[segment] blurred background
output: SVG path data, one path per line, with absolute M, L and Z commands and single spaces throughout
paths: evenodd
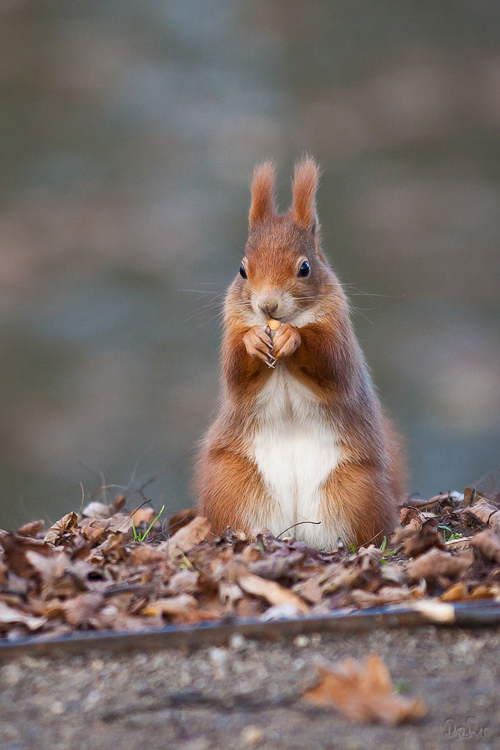
M 189 480 L 196 445 L 217 405 L 220 296 L 238 268 L 246 237 L 250 176 L 255 162 L 271 156 L 280 163 L 280 206 L 287 209 L 293 161 L 306 150 L 318 159 L 324 171 L 318 200 L 326 253 L 352 295 L 355 325 L 383 400 L 406 436 L 411 470 L 410 490 L 423 497 L 466 486 L 500 465 L 500 5 L 497 0 L 460 1 L 364 0 L 202 0 L 121 2 L 117 0 L 2 0 L 0 7 L 0 379 L 0 526 L 9 527 L 38 516 L 53 519 L 81 505 L 81 481 L 88 496 L 102 482 L 133 488 L 156 476 L 144 493 L 169 511 L 192 505 Z

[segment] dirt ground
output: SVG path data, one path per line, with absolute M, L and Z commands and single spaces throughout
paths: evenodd
M 23 657 L 0 667 L 0 747 L 4 750 L 91 750 L 135 750 L 143 746 L 153 750 L 235 750 L 256 747 L 266 750 L 301 748 L 356 750 L 415 750 L 447 747 L 500 748 L 500 704 L 497 693 L 500 682 L 500 630 L 441 629 L 429 626 L 413 630 L 400 629 L 348 635 L 300 636 L 287 642 L 271 643 L 247 641 L 236 633 L 227 648 L 206 647 L 191 651 L 167 650 L 150 654 L 135 653 L 118 657 L 97 652 L 55 659 Z M 387 662 L 397 689 L 403 694 L 424 696 L 429 708 L 428 716 L 417 725 L 392 728 L 351 724 L 333 712 L 308 707 L 299 699 L 304 686 L 314 681 L 314 663 L 318 655 L 333 661 L 348 655 L 361 659 L 374 650 Z

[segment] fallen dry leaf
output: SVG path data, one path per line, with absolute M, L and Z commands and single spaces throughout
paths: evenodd
M 265 559 L 258 560 L 249 564 L 249 568 L 250 572 L 260 577 L 275 581 L 288 575 L 292 569 L 299 565 L 303 560 L 305 556 L 304 552 L 298 551 L 278 550 Z
M 71 599 L 64 603 L 64 613 L 66 621 L 74 627 L 88 626 L 101 608 L 103 607 L 105 601 L 104 596 L 98 593 L 83 593 Z
M 454 554 L 434 548 L 408 563 L 407 568 L 407 572 L 411 579 L 416 580 L 423 578 L 429 581 L 434 581 L 440 578 L 452 578 L 463 574 L 471 565 L 473 561 L 473 554 L 471 550 L 465 550 Z
M 160 562 L 166 559 L 165 553 L 160 551 L 158 547 L 153 547 L 146 544 L 141 544 L 130 551 L 129 559 L 130 565 L 152 565 Z
M 185 613 L 187 610 L 196 608 L 197 601 L 194 597 L 187 594 L 182 594 L 175 597 L 160 599 L 146 606 L 141 612 L 141 614 L 146 616 L 169 615 L 179 615 Z
M 146 627 L 163 627 L 165 622 L 186 625 L 231 616 L 269 620 L 311 615 L 327 616 L 347 606 L 352 610 L 398 604 L 417 610 L 427 619 L 451 624 L 455 619 L 454 601 L 489 599 L 500 600 L 500 578 L 499 539 L 491 528 L 474 534 L 474 528 L 483 527 L 494 515 L 492 500 L 474 492 L 471 508 L 465 509 L 460 493 L 445 493 L 427 501 L 408 501 L 409 507 L 400 509 L 405 526 L 398 533 L 403 549 L 381 548 L 371 545 L 354 550 L 347 548 L 325 553 L 291 537 L 277 539 L 266 529 L 247 534 L 228 528 L 219 536 L 212 535 L 207 520 L 190 511 L 179 515 L 173 536 L 160 543 L 156 535 L 140 543 L 134 542 L 130 510 L 125 505 L 132 498 L 121 495 L 108 504 L 91 502 L 79 518 L 70 513 L 51 527 L 45 542 L 42 521 L 23 525 L 16 534 L 0 531 L 0 569 L 1 599 L 9 610 L 0 625 L 0 638 L 15 638 L 31 626 L 48 638 L 80 629 L 140 630 Z M 435 527 L 441 518 L 454 539 L 443 546 Z M 143 516 L 134 515 L 141 527 L 151 518 L 152 510 L 147 508 Z M 407 554 L 419 555 L 410 561 Z
M 272 605 L 292 605 L 296 607 L 298 612 L 303 613 L 307 612 L 309 609 L 308 605 L 296 594 L 273 581 L 268 580 L 252 574 L 240 576 L 238 582 L 239 586 L 246 592 L 254 596 L 258 596 L 263 598 Z
M 500 511 L 498 508 L 483 500 L 481 500 L 473 506 L 467 508 L 462 512 L 467 516 L 472 516 L 486 525 L 490 526 L 494 531 L 500 532 Z
M 111 533 L 122 534 L 131 539 L 133 535 L 132 533 L 133 525 L 131 517 L 129 515 L 121 514 L 116 514 L 109 519 L 104 521 L 104 528 Z
M 45 536 L 45 542 L 56 545 L 61 541 L 62 537 L 76 527 L 78 522 L 78 515 L 74 512 L 70 512 L 62 517 L 62 518 L 51 526 L 48 530 Z
M 199 574 L 197 571 L 189 570 L 181 570 L 173 575 L 169 582 L 168 588 L 168 592 L 172 594 L 180 594 L 182 593 L 193 594 L 199 591 Z
M 154 508 L 149 507 L 142 507 L 133 512 L 130 517 L 136 527 L 141 523 L 145 523 L 148 527 L 158 515 Z
M 416 557 L 434 546 L 444 550 L 444 544 L 441 534 L 428 523 L 425 523 L 418 528 L 413 528 L 409 525 L 403 528 L 397 528 L 391 538 L 391 543 L 395 546 L 401 544 L 403 553 L 408 557 Z
M 500 588 L 497 584 L 481 585 L 472 587 L 464 581 L 459 581 L 451 586 L 439 597 L 441 601 L 446 602 L 469 600 L 494 599 L 498 597 L 500 593 Z
M 191 522 L 177 531 L 168 541 L 161 544 L 159 548 L 167 550 L 171 554 L 175 554 L 176 551 L 186 553 L 208 537 L 210 533 L 210 524 L 207 518 L 200 516 L 196 516 Z
M 182 528 L 187 525 L 198 515 L 197 510 L 193 508 L 181 511 L 172 516 L 169 520 L 168 526 L 168 530 L 170 534 L 174 534 Z
M 32 537 L 36 537 L 43 532 L 45 524 L 45 520 L 38 520 L 33 522 L 27 523 L 20 527 L 17 532 L 20 536 Z
M 319 583 L 320 575 L 316 575 L 298 583 L 293 587 L 293 591 L 303 599 L 312 604 L 317 604 L 323 600 L 323 591 Z
M 458 581 L 447 588 L 439 598 L 442 602 L 446 602 L 459 601 L 467 598 L 468 590 L 467 584 L 463 581 Z
M 322 663 L 318 667 L 320 682 L 315 686 L 306 690 L 303 697 L 309 703 L 326 708 L 336 708 L 352 721 L 370 723 L 380 723 L 392 726 L 420 719 L 428 712 L 422 699 L 418 698 L 414 699 L 403 697 L 394 692 L 389 671 L 380 656 L 372 652 L 363 665 L 353 659 L 346 659 L 336 664 Z
M 474 535 L 471 541 L 471 546 L 475 549 L 486 559 L 498 563 L 500 562 L 500 535 L 492 529 L 487 529 Z
M 467 549 L 470 547 L 470 543 L 473 537 L 471 535 L 466 537 L 461 537 L 456 539 L 452 539 L 445 542 L 444 548 L 449 551 L 457 551 Z
M 28 579 L 36 572 L 26 556 L 28 551 L 35 551 L 42 555 L 49 557 L 56 555 L 57 551 L 52 545 L 48 545 L 42 540 L 19 536 L 12 533 L 0 537 L 0 545 L 3 549 L 3 554 L 4 560 L 11 572 L 17 576 Z
M 32 631 L 40 629 L 46 622 L 46 617 L 35 617 L 30 615 L 24 614 L 16 609 L 8 605 L 4 602 L 0 600 L 0 628 L 4 625 L 20 624 L 25 626 Z

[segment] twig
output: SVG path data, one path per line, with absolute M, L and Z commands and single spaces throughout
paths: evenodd
M 136 508 L 131 512 L 130 512 L 128 517 L 131 518 L 145 505 L 153 502 L 150 500 L 146 499 Z
M 286 529 L 276 536 L 276 540 L 277 539 L 290 530 L 298 526 L 298 525 L 307 524 L 318 525 L 322 523 L 320 522 L 302 521 L 304 522 L 299 522 L 292 525 Z

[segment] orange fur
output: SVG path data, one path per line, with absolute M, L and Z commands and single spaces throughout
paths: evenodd
M 202 444 L 195 476 L 200 512 L 210 519 L 216 534 L 228 526 L 248 530 L 266 516 L 265 509 L 276 501 L 259 470 L 252 447 L 262 416 L 260 396 L 274 374 L 268 352 L 272 345 L 277 366 L 300 387 L 305 387 L 321 419 L 336 429 L 340 459 L 320 487 L 322 523 L 341 530 L 343 544 L 358 544 L 379 539 L 390 531 L 395 520 L 396 503 L 404 491 L 404 474 L 399 441 L 384 416 L 350 321 L 349 304 L 339 281 L 322 252 L 316 226 L 315 193 L 318 181 L 318 168 L 311 158 L 296 165 L 292 207 L 285 215 L 276 215 L 274 207 L 274 168 L 269 162 L 257 168 L 253 177 L 249 236 L 243 262 L 247 278 L 237 275 L 226 295 L 222 352 L 223 390 L 219 413 Z M 273 315 L 283 323 L 276 333 L 276 347 L 266 329 L 266 306 L 270 297 L 279 304 Z M 305 258 L 310 265 L 310 275 L 305 279 L 298 274 Z M 308 539 L 307 527 L 302 527 L 302 538 Z M 284 531 L 273 527 L 274 534 Z M 334 547 L 337 538 L 328 541 Z M 301 429 L 300 416 L 296 428 Z
M 268 161 L 257 166 L 254 171 L 251 190 L 252 201 L 249 216 L 249 225 L 252 229 L 259 224 L 269 220 L 274 216 L 275 212 L 274 193 L 275 167 L 272 162 Z
M 295 165 L 295 167 L 292 191 L 293 200 L 292 204 L 293 210 L 293 220 L 299 227 L 308 228 L 312 227 L 317 221 L 315 197 L 319 179 L 319 170 L 314 160 L 308 156 Z

